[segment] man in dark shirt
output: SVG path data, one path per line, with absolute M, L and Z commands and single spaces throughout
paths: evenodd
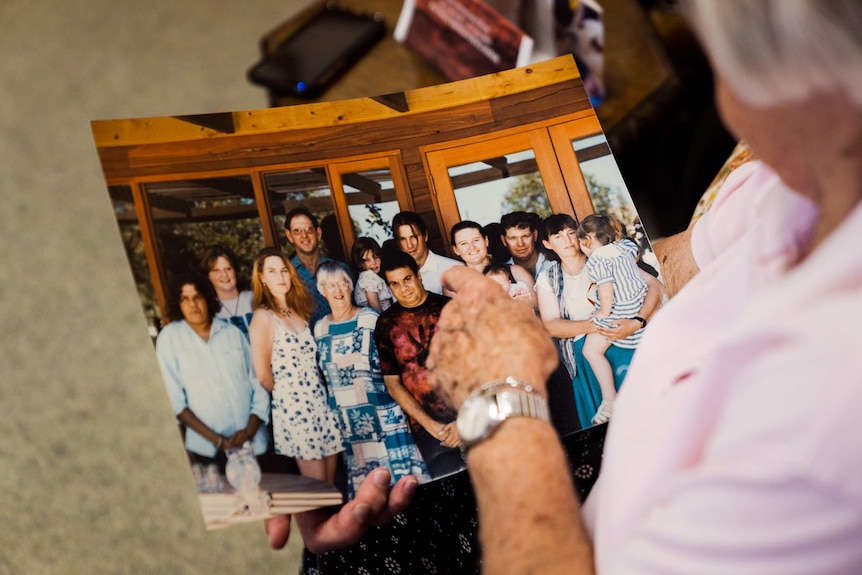
M 449 301 L 448 297 L 428 292 L 424 287 L 417 263 L 412 257 L 401 251 L 385 256 L 380 268 L 397 302 L 379 316 L 375 332 L 382 373 L 389 393 L 409 416 L 414 439 L 425 460 L 432 478 L 444 476 L 463 469 L 463 462 L 458 449 L 459 439 L 455 424 L 457 413 L 451 404 L 430 386 L 426 366 L 427 356 L 442 308 Z

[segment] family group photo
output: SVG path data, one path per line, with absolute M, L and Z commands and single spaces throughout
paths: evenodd
M 442 282 L 443 272 L 455 266 L 469 267 L 499 283 L 501 291 L 536 316 L 557 345 L 559 366 L 547 381 L 551 420 L 562 438 L 608 423 L 640 336 L 665 298 L 659 267 L 643 225 L 587 99 L 573 112 L 526 123 L 514 118 L 470 134 L 457 132 L 430 137 L 421 130 L 439 111 L 391 120 L 412 130 L 395 151 L 383 141 L 379 152 L 341 142 L 314 160 L 301 143 L 323 128 L 258 136 L 286 141 L 281 158 L 250 156 L 202 170 L 202 160 L 172 154 L 184 142 L 157 144 L 152 150 L 174 159 L 163 175 L 135 167 L 131 152 L 125 162 L 106 146 L 102 158 L 118 224 L 182 440 L 201 493 L 231 487 L 231 461 L 241 453 L 259 466 L 256 478 L 295 474 L 330 484 L 349 502 L 375 469 L 386 469 L 392 485 L 405 476 L 417 477 L 420 492 L 409 509 L 368 537 L 399 561 L 430 562 L 444 572 L 478 569 L 476 509 L 451 399 L 429 382 L 428 355 L 442 310 L 456 293 Z M 452 553 L 410 557 L 410 544 L 393 547 L 386 542 L 395 534 L 402 540 L 431 538 Z M 349 551 L 321 558 L 305 550 L 304 566 L 334 561 L 345 567 L 368 559 Z M 236 132 L 221 143 L 242 156 L 246 140 Z M 97 142 L 123 121 L 93 123 Z M 572 65 L 573 90 L 583 91 Z M 213 150 L 207 142 L 200 143 L 202 156 Z M 178 120 L 161 118 L 166 128 Z M 524 89 L 548 91 L 542 84 Z M 463 113 L 453 104 L 448 115 Z

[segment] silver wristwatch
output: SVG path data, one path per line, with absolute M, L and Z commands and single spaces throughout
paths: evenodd
M 530 385 L 519 381 L 511 377 L 494 381 L 485 384 L 466 399 L 459 411 L 456 424 L 461 441 L 461 447 L 464 454 L 469 449 L 491 436 L 500 424 L 508 418 L 516 416 L 530 417 L 549 422 L 549 412 L 547 400 Z

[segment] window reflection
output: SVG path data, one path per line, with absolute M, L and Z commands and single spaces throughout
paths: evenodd
M 264 177 L 264 186 L 269 197 L 276 226 L 276 232 L 286 253 L 293 253 L 293 247 L 287 242 L 283 232 L 285 215 L 296 207 L 303 206 L 315 215 L 323 231 L 323 248 L 330 257 L 343 260 L 343 252 L 341 239 L 335 216 L 330 185 L 324 167 L 266 173 Z
M 626 226 L 629 233 L 634 232 L 635 227 L 640 225 L 635 208 L 622 176 L 612 155 L 606 139 L 603 134 L 572 140 L 572 145 L 596 212 L 615 216 Z
M 243 266 L 250 265 L 258 250 L 264 246 L 262 230 L 250 177 L 246 176 L 227 177 L 152 183 L 144 185 L 154 226 L 156 246 L 169 283 L 178 275 L 198 270 L 199 254 L 209 245 L 220 244 L 234 251 Z M 240 269 L 238 273 L 242 274 L 248 270 Z
M 636 242 L 640 249 L 639 258 L 655 270 L 660 268 L 648 239 L 642 222 L 639 217 L 629 192 L 603 134 L 594 136 L 572 140 L 572 145 L 579 163 L 595 212 L 615 216 L 623 226 L 625 235 Z
M 151 277 L 150 270 L 146 257 L 146 252 L 140 226 L 132 196 L 131 187 L 127 185 L 109 186 L 109 191 L 116 219 L 119 225 L 119 230 L 129 264 L 146 319 L 149 333 L 154 339 L 157 335 L 160 324 L 160 314 Z
M 449 167 L 448 171 L 461 219 L 476 221 L 482 225 L 499 221 L 501 216 L 509 212 L 521 210 L 539 213 L 543 217 L 551 213 L 550 204 L 542 177 L 539 171 L 533 150 L 525 150 L 458 166 Z
M 395 193 L 395 188 L 389 168 L 377 169 L 346 173 L 342 174 L 341 178 L 355 237 L 365 236 L 374 238 L 380 244 L 392 237 L 391 223 L 392 219 L 400 210 Z

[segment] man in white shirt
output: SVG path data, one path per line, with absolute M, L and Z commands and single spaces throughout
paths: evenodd
M 464 265 L 460 261 L 445 257 L 430 251 L 427 245 L 428 233 L 426 224 L 417 213 L 408 211 L 401 211 L 393 217 L 392 226 L 394 237 L 400 250 L 410 255 L 417 263 L 424 287 L 427 291 L 441 295 L 453 296 L 453 293 L 444 293 L 441 281 L 441 277 L 444 271 L 456 265 Z

